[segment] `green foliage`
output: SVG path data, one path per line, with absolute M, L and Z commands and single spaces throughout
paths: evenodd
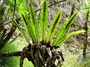
M 60 20 L 62 16 L 62 12 L 61 11 L 57 13 L 53 20 L 52 21 L 50 25 L 50 29 L 49 27 L 48 32 L 47 32 L 46 28 L 47 30 L 47 26 L 48 22 L 47 24 L 48 20 L 48 5 L 46 0 L 44 0 L 43 5 L 42 3 L 42 8 L 40 14 L 40 19 L 39 24 L 36 18 L 35 12 L 33 7 L 30 1 L 29 4 L 29 10 L 30 16 L 29 14 L 30 18 L 30 20 L 27 13 L 25 13 L 23 14 L 22 12 L 22 16 L 24 21 L 25 29 L 26 31 L 23 30 L 17 22 L 13 19 L 12 20 L 16 26 L 17 26 L 19 30 L 22 34 L 28 43 L 30 43 L 29 40 L 29 36 L 32 40 L 32 42 L 36 43 L 41 41 L 45 44 L 47 45 L 48 44 L 52 46 L 59 46 L 64 42 L 70 38 L 72 36 L 86 31 L 82 30 L 81 30 L 74 32 L 73 32 L 67 35 L 66 34 L 70 26 L 74 21 L 75 18 L 77 14 L 77 12 L 73 14 L 70 18 L 68 18 L 60 28 L 58 32 L 57 33 L 56 38 L 53 40 L 52 38 L 54 37 L 57 30 L 57 28 L 59 24 Z M 27 34 L 28 32 L 28 35 L 25 34 Z M 27 30 L 27 33 L 26 32 Z
M 90 27 L 88 27 L 88 31 L 90 31 Z
M 32 63 L 26 59 L 24 59 L 24 62 L 23 67 L 34 67 Z
M 19 63 L 19 58 L 17 57 L 2 57 L 0 60 L 1 60 L 0 65 L 0 67 L 3 67 L 1 66 L 6 67 L 20 67 L 17 65 L 19 65 L 18 61 Z M 2 47 L 2 51 L 1 49 L 0 53 L 5 53 L 10 52 L 19 51 L 21 49 L 17 48 L 19 46 L 15 44 L 17 43 L 8 44 L 10 43 L 8 42 L 4 47 L 3 49 Z M 12 62 L 12 63 L 11 64 L 11 62 Z
M 14 7 L 12 6 L 14 6 L 14 1 L 10 0 L 8 0 L 9 7 L 10 6 Z
M 16 8 L 15 8 L 19 13 L 21 17 L 23 15 L 21 14 L 25 14 L 28 13 L 25 7 L 26 2 L 24 1 L 26 0 L 16 0 Z M 18 4 L 19 4 L 19 5 L 18 6 Z
M 86 9 L 82 10 L 83 13 L 87 13 L 89 10 L 90 9 Z
M 2 59 L 0 59 L 0 67 L 19 67 L 19 62 L 18 64 L 19 60 L 19 57 L 2 57 Z
M 21 49 L 17 48 L 19 46 L 15 44 L 17 43 L 8 44 L 10 43 L 8 41 L 5 46 L 4 45 L 4 49 L 3 47 L 1 51 L 0 52 L 1 53 L 5 53 L 10 52 L 19 51 Z M 9 48 L 9 49 L 8 50 L 8 48 Z
M 19 61 L 20 57 L 2 57 L 4 58 L 0 59 L 1 63 L 0 61 L 0 67 L 21 67 L 19 65 L 20 59 Z M 25 58 L 23 67 L 34 67 L 32 63 L 26 59 Z
M 0 67 L 19 67 L 20 57 L 2 57 L 2 59 L 0 55 Z M 10 44 L 9 45 L 9 41 L 0 52 L 1 53 L 5 53 L 12 52 L 21 51 L 20 47 L 19 47 L 18 43 L 14 42 Z M 33 67 L 33 64 L 26 59 L 24 61 L 24 66 L 22 67 Z
M 81 11 L 84 13 L 88 13 L 86 12 L 90 11 L 90 1 L 86 0 L 85 0 L 84 5 L 85 3 L 85 8 Z
M 6 8 L 9 8 L 6 10 L 7 16 L 8 14 L 11 18 L 13 16 L 14 6 L 15 6 L 15 10 L 18 11 L 19 15 L 21 16 L 23 14 L 27 13 L 25 6 L 26 3 L 25 0 L 13 0 L 8 0 L 8 3 L 6 4 L 5 5 Z M 16 1 L 16 5 L 15 2 L 15 1 Z M 18 17 L 18 16 L 17 15 L 17 17 Z

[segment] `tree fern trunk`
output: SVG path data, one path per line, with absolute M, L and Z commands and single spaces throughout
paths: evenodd
M 21 54 L 20 63 L 20 67 L 23 67 L 23 62 L 24 58 L 26 58 L 33 63 L 34 67 L 57 67 L 57 66 L 61 67 L 63 60 L 64 62 L 63 54 L 59 51 L 56 50 L 55 47 L 50 47 L 52 46 L 48 47 L 46 45 L 42 45 L 38 44 L 40 45 L 29 45 L 24 48 Z M 57 64 L 55 64 L 56 60 L 58 60 Z

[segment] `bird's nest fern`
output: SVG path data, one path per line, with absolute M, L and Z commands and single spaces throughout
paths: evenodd
M 56 50 L 56 48 L 60 47 L 62 44 L 63 43 L 66 41 L 72 36 L 76 34 L 78 34 L 86 31 L 82 30 L 80 30 L 78 31 L 72 32 L 69 34 L 68 35 L 66 34 L 70 26 L 73 22 L 77 14 L 77 12 L 75 13 L 69 18 L 65 21 L 58 31 L 56 35 L 57 27 L 59 26 L 60 20 L 62 16 L 62 12 L 61 11 L 57 13 L 53 20 L 52 21 L 50 25 L 50 28 L 48 28 L 48 31 L 46 30 L 48 22 L 48 4 L 46 0 L 44 0 L 42 6 L 42 8 L 40 12 L 40 18 L 39 22 L 37 21 L 36 16 L 34 9 L 34 8 L 31 3 L 30 1 L 29 4 L 29 16 L 31 17 L 28 17 L 28 14 L 23 12 L 22 16 L 24 21 L 24 24 L 26 32 L 23 30 L 17 22 L 16 20 L 12 19 L 13 22 L 17 27 L 28 43 L 29 45 L 24 48 L 21 54 L 20 65 L 22 67 L 23 67 L 23 61 L 25 57 L 28 58 L 29 61 L 33 61 L 31 62 L 33 63 L 35 67 L 55 67 L 59 65 L 59 67 L 60 67 L 60 64 L 61 58 L 63 62 L 64 60 L 62 53 Z M 55 61 L 57 58 L 58 60 L 57 64 L 54 63 L 57 61 Z M 32 41 L 32 43 L 30 43 L 30 38 Z M 54 40 L 53 37 L 55 36 L 56 36 Z M 27 35 L 26 33 L 27 31 Z

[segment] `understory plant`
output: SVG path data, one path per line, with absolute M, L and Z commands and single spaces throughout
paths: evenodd
M 42 8 L 40 12 L 40 18 L 38 21 L 35 13 L 34 7 L 33 7 L 31 2 L 29 2 L 29 16 L 28 13 L 24 13 L 23 11 L 22 16 L 22 17 L 24 21 L 24 26 L 25 30 L 23 30 L 21 26 L 20 26 L 16 20 L 12 19 L 14 25 L 15 24 L 16 26 L 24 37 L 28 43 L 29 45 L 24 48 L 23 49 L 21 54 L 20 63 L 20 67 L 23 67 L 23 62 L 24 58 L 26 58 L 30 61 L 32 62 L 35 67 L 55 67 L 59 66 L 59 67 L 63 64 L 60 62 L 64 61 L 63 55 L 62 52 L 57 51 L 56 48 L 58 48 L 72 36 L 86 31 L 82 30 L 80 30 L 72 32 L 68 34 L 66 34 L 70 26 L 74 21 L 75 18 L 77 14 L 77 12 L 76 12 L 70 17 L 61 25 L 59 30 L 57 29 L 59 25 L 62 15 L 62 12 L 61 11 L 57 13 L 51 23 L 49 29 L 48 26 L 48 4 L 46 0 L 44 0 L 42 6 Z M 56 61 L 56 60 L 58 60 L 57 64 Z

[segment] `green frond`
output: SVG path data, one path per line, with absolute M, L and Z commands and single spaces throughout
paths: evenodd
M 29 6 L 30 16 L 30 20 L 31 20 L 34 31 L 35 35 L 36 42 L 40 41 L 39 40 L 39 36 L 38 23 L 36 17 L 34 8 L 31 3 L 30 1 Z
M 28 33 L 28 34 L 31 38 L 33 42 L 36 42 L 35 34 L 34 31 L 32 23 L 31 25 L 29 18 L 28 20 L 28 15 L 26 13 L 24 17 L 23 13 L 22 15 L 24 22 L 25 29 Z
M 46 43 L 49 43 L 54 35 L 58 26 L 62 16 L 62 12 L 58 12 L 52 21 L 50 25 L 50 27 L 47 34 Z
M 48 5 L 46 1 L 47 0 L 44 0 L 43 5 L 42 3 L 42 8 L 40 14 L 40 31 L 41 35 L 40 33 L 40 39 L 41 41 L 45 41 L 46 34 L 46 30 L 48 18 Z
M 64 22 L 64 23 L 60 28 L 58 33 L 57 34 L 55 39 L 53 40 L 52 45 L 55 46 L 56 45 L 57 46 L 59 41 L 66 35 L 67 31 L 68 30 L 70 26 L 73 22 L 77 14 L 77 12 L 73 14 L 69 19 Z
M 26 34 L 17 22 L 13 19 L 12 20 L 13 22 L 19 30 L 24 37 L 28 43 L 29 44 L 30 44 L 30 40 L 28 38 Z
M 72 32 L 65 36 L 59 41 L 57 46 L 63 45 L 61 44 L 65 42 L 66 42 L 69 38 L 73 36 L 78 34 L 83 33 L 86 31 L 84 30 L 80 30 Z

